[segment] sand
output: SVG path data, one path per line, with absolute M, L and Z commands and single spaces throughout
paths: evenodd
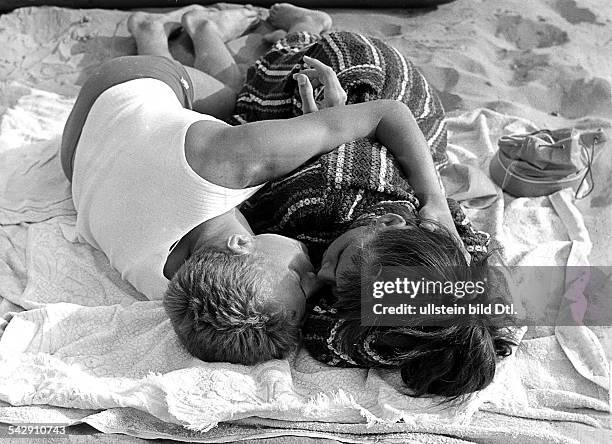
M 563 124 L 562 119 L 581 119 L 589 116 L 609 119 L 612 115 L 611 88 L 612 62 L 612 42 L 609 29 L 612 22 L 612 3 L 582 0 L 579 7 L 574 0 L 546 1 L 465 1 L 461 0 L 430 13 L 407 13 L 391 18 L 382 13 L 358 17 L 344 13 L 333 14 L 337 26 L 353 30 L 365 29 L 374 34 L 385 38 L 413 59 L 440 92 L 447 111 L 472 109 L 476 107 L 484 107 L 529 118 L 543 124 Z M 549 118 L 557 115 L 559 120 Z
M 612 120 L 611 86 L 612 80 L 612 2 L 593 0 L 460 0 L 431 10 L 329 10 L 336 28 L 367 33 L 385 39 L 416 62 L 440 93 L 447 112 L 484 107 L 529 118 L 542 125 L 557 126 L 576 120 L 583 124 L 594 119 Z M 41 14 L 35 9 L 26 8 L 0 18 L 0 41 L 4 43 L 0 62 L 0 77 L 3 86 L 14 80 L 64 94 L 75 94 L 86 70 L 100 59 L 135 51 L 125 25 L 126 12 L 73 10 L 69 15 L 59 10 L 52 14 Z M 7 105 L 5 96 L 0 104 Z

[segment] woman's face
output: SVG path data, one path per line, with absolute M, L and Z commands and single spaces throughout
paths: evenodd
M 323 255 L 322 264 L 317 276 L 320 281 L 330 284 L 335 287 L 342 284 L 341 280 L 346 273 L 358 266 L 355 262 L 354 259 L 363 246 L 366 240 L 373 232 L 372 227 L 359 227 L 350 230 L 339 237 L 331 244 Z
M 371 226 L 359 227 L 351 229 L 339 237 L 331 244 L 323 255 L 322 264 L 317 276 L 320 280 L 333 286 L 341 286 L 342 280 L 348 271 L 355 269 L 359 264 L 355 262 L 355 258 L 363 246 L 372 235 L 378 230 L 395 229 L 400 229 L 406 226 L 406 220 L 401 216 L 394 213 L 388 213 L 377 218 Z

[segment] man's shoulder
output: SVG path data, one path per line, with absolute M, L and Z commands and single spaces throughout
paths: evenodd
M 221 121 L 216 120 L 200 120 L 193 123 L 188 129 L 185 136 L 184 147 L 186 161 L 194 172 L 202 178 L 218 185 L 236 189 L 245 188 L 249 186 L 248 165 L 245 158 L 239 154 L 243 151 L 243 146 L 236 146 L 227 136 L 233 127 Z

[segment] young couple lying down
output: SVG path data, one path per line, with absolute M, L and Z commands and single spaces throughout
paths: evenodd
M 127 25 L 136 41 L 139 55 L 113 59 L 100 66 L 83 86 L 64 130 L 61 151 L 62 166 L 72 185 L 79 237 L 104 252 L 123 277 L 150 299 L 162 299 L 177 335 L 190 353 L 203 360 L 251 364 L 288 355 L 301 340 L 315 358 L 330 365 L 399 368 L 405 383 L 415 395 L 434 394 L 453 398 L 484 388 L 493 378 L 497 359 L 510 353 L 510 340 L 483 318 L 474 315 L 467 324 L 439 326 L 364 327 L 360 321 L 361 275 L 384 266 L 424 266 L 436 270 L 441 280 L 468 281 L 486 263 L 488 235 L 474 230 L 457 203 L 445 199 L 435 167 L 445 161 L 446 132 L 441 104 L 423 77 L 397 50 L 374 38 L 346 32 L 330 32 L 331 19 L 327 14 L 279 3 L 271 8 L 269 22 L 278 29 L 265 37 L 276 44 L 249 69 L 245 83 L 225 43 L 241 35 L 258 19 L 256 11 L 248 7 L 212 12 L 193 6 L 181 18 L 182 25 L 193 41 L 195 60 L 192 68 L 173 60 L 167 47 L 170 24 L 140 12 L 131 16 Z

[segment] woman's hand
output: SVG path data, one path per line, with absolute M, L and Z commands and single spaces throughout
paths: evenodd
M 320 109 L 346 105 L 347 96 L 340 83 L 335 72 L 332 68 L 316 59 L 304 55 L 304 61 L 312 68 L 306 68 L 293 76 L 298 83 L 299 92 L 302 100 L 302 110 L 304 114 L 315 112 Z M 317 103 L 313 90 L 323 84 L 323 100 Z
M 445 227 L 454 236 L 464 255 L 468 264 L 471 262 L 471 256 L 465 248 L 463 243 L 456 229 L 456 227 L 446 200 L 443 198 L 438 198 L 440 199 L 430 200 L 424 204 L 419 211 L 419 218 L 424 219 L 420 226 L 420 227 L 429 231 L 434 231 L 439 228 L 434 224 L 427 220 L 432 220 Z

